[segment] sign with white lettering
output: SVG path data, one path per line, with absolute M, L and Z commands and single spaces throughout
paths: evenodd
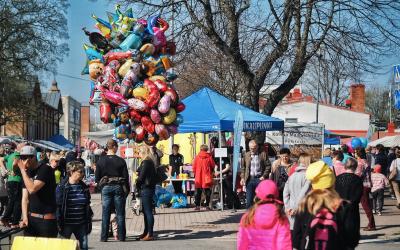
M 284 145 L 323 145 L 323 124 L 311 124 L 305 125 L 307 124 L 297 125 L 293 124 L 285 123 L 284 134 Z M 266 141 L 274 145 L 278 145 L 282 144 L 282 131 L 267 131 L 266 134 Z

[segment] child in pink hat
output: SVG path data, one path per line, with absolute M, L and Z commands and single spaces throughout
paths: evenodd
M 292 247 L 289 222 L 282 208 L 282 202 L 278 198 L 278 190 L 275 182 L 268 180 L 261 181 L 255 190 L 257 202 L 242 216 L 239 229 L 237 243 L 237 250 L 255 249 L 259 250 L 264 249 L 268 249 L 272 250 L 276 249 L 283 250 L 291 250 Z

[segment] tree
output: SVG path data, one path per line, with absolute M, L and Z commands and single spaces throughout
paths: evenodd
M 21 112 L 25 115 L 32 115 L 35 111 L 32 106 L 31 88 L 39 73 L 45 71 L 55 72 L 56 61 L 62 61 L 63 57 L 68 51 L 68 45 L 62 41 L 68 38 L 67 27 L 66 12 L 69 4 L 67 0 L 4 0 L 0 2 L 0 88 L 2 99 L 0 102 L 0 126 L 4 125 L 8 122 L 18 120 L 22 117 Z
M 275 84 L 279 86 L 268 94 L 268 101 L 263 111 L 267 114 L 271 114 L 278 103 L 297 83 L 305 71 L 311 59 L 315 57 L 322 44 L 329 52 L 335 52 L 344 57 L 366 63 L 371 56 L 387 53 L 390 47 L 398 43 L 398 27 L 397 23 L 400 6 L 400 2 L 393 0 L 356 0 L 352 1 L 340 0 L 287 0 L 283 1 L 215 0 L 194 0 L 190 1 L 174 0 L 153 1 L 137 0 L 127 0 L 126 3 L 136 3 L 141 11 L 147 10 L 146 16 L 149 13 L 159 12 L 171 17 L 174 10 L 175 37 L 183 57 L 200 43 L 205 44 L 218 50 L 223 55 L 226 62 L 225 67 L 234 69 L 241 77 L 244 83 L 241 87 L 244 104 L 255 110 L 259 109 L 258 101 L 261 88 L 267 84 Z M 269 82 L 270 79 L 278 79 L 278 82 Z M 339 37 L 343 44 L 337 44 Z

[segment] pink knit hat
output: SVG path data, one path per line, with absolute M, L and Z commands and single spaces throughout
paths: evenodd
M 256 197 L 262 200 L 273 200 L 279 203 L 282 203 L 278 200 L 277 199 L 279 198 L 278 191 L 277 187 L 274 181 L 270 180 L 262 180 L 258 185 L 255 191 L 256 195 Z

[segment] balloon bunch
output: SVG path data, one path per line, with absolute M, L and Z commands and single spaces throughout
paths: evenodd
M 87 64 L 83 71 L 84 74 L 89 74 L 91 81 L 90 104 L 100 101 L 100 118 L 105 123 L 113 122 L 115 127 L 114 138 L 120 141 L 133 140 L 138 143 L 144 142 L 149 145 L 154 145 L 160 140 L 168 139 L 170 135 L 177 133 L 177 126 L 184 120 L 179 113 L 185 109 L 185 105 L 179 101 L 179 97 L 172 83 L 177 77 L 172 66 L 169 56 L 174 55 L 176 51 L 175 43 L 167 40 L 165 33 L 169 27 L 168 23 L 158 15 L 152 16 L 146 20 L 133 18 L 132 8 L 122 13 L 118 4 L 115 13 L 107 12 L 108 22 L 94 15 L 93 14 L 99 32 L 90 32 L 83 28 L 92 46 L 84 44 L 84 48 L 87 58 Z
M 359 147 L 366 148 L 368 144 L 368 139 L 363 137 L 355 137 L 350 140 L 352 141 L 348 141 L 346 144 L 350 153 L 354 151 L 355 149 Z

